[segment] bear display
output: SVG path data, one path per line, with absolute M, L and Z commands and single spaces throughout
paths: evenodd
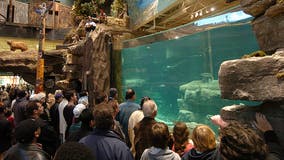
M 22 52 L 28 50 L 28 46 L 23 42 L 19 41 L 7 40 L 7 44 L 10 46 L 10 50 L 12 51 L 16 51 L 18 49 L 22 51 Z

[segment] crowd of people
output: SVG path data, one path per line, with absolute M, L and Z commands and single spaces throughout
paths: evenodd
M 140 101 L 140 104 L 135 103 L 136 97 L 135 91 L 129 87 L 125 94 L 125 102 L 118 104 L 118 91 L 114 88 L 110 88 L 109 93 L 95 92 L 95 105 L 90 105 L 88 99 L 88 94 L 85 90 L 79 93 L 72 89 L 68 89 L 63 91 L 58 90 L 53 94 L 49 93 L 47 96 L 45 93 L 30 94 L 27 90 L 21 89 L 6 89 L 2 88 L 0 94 L 0 160 L 119 160 L 227 160 L 281 160 L 284 156 L 284 152 L 272 127 L 264 115 L 256 112 L 254 124 L 262 134 L 244 124 L 235 121 L 229 122 L 224 121 L 219 115 L 211 117 L 212 122 L 220 127 L 218 137 L 209 126 L 201 124 L 196 126 L 191 133 L 185 122 L 176 122 L 171 133 L 169 128 L 165 123 L 156 121 L 155 118 L 158 112 L 158 107 L 154 100 L 147 96 L 143 97 Z

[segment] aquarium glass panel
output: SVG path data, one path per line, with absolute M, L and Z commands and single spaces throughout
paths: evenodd
M 245 54 L 247 54 L 259 49 L 258 45 L 250 24 L 250 19 L 246 18 L 241 21 L 212 26 L 202 31 L 166 40 L 159 41 L 122 49 L 122 74 L 123 94 L 129 86 L 136 91 L 137 97 L 136 101 L 138 104 L 142 96 L 148 96 L 155 100 L 158 106 L 158 114 L 157 119 L 166 123 L 171 126 L 176 121 L 182 121 L 186 122 L 191 126 L 201 123 L 210 125 L 216 132 L 216 128 L 211 124 L 208 118 L 212 115 L 218 114 L 222 107 L 234 104 L 249 103 L 245 101 L 237 101 L 221 99 L 218 81 L 218 70 L 223 61 L 241 58 Z M 162 35 L 154 34 L 143 38 L 154 39 Z M 168 33 L 164 32 L 160 34 L 166 35 Z M 131 41 L 138 41 L 136 39 Z

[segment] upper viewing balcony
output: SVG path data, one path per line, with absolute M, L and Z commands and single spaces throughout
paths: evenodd
M 22 2 L 14 0 L 0 0 L 0 21 L 6 25 L 13 26 L 31 27 L 35 27 L 36 28 L 40 26 L 40 16 L 36 11 L 43 2 L 41 1 L 32 0 L 27 3 Z M 57 2 L 55 2 L 52 7 L 50 11 L 48 13 L 46 19 L 46 28 L 49 29 L 58 29 L 67 28 L 71 27 L 71 20 L 70 15 L 71 7 Z M 48 7 L 52 2 L 53 1 L 49 1 L 45 3 Z

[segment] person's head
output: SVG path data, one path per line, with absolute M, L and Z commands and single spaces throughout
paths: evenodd
M 125 97 L 126 100 L 135 100 L 136 96 L 135 95 L 135 91 L 133 89 L 129 88 L 130 89 L 127 89 Z
M 26 95 L 27 95 L 25 90 L 17 90 L 17 97 L 22 98 L 26 97 Z
M 86 146 L 80 143 L 76 142 L 66 142 L 60 146 L 56 152 L 55 156 L 53 160 L 95 160 L 95 158 L 91 150 Z
M 151 139 L 152 141 L 152 145 L 157 148 L 166 149 L 166 148 L 168 145 L 168 143 L 170 139 L 170 134 L 168 128 L 168 127 L 165 123 L 159 122 L 158 122 L 152 126 L 152 135 Z
M 58 91 L 54 93 L 56 94 L 55 95 L 54 98 L 55 96 L 55 100 L 58 104 L 59 103 L 63 100 L 64 96 L 63 97 L 62 91 Z
M 77 98 L 75 90 L 65 90 L 67 91 L 63 91 L 65 92 L 63 93 L 65 98 L 66 98 L 68 102 L 72 102 L 70 101 L 75 102 L 77 102 Z
M 151 98 L 147 96 L 145 96 L 141 98 L 140 104 L 141 110 L 143 108 L 143 104 L 148 100 L 151 100 Z
M 113 99 L 117 99 L 118 97 L 118 92 L 116 88 L 110 88 L 109 93 L 109 100 Z
M 38 98 L 41 103 L 44 103 L 46 100 L 46 94 L 43 92 L 41 92 L 37 94 Z
M 97 105 L 104 102 L 107 102 L 108 98 L 107 100 L 107 94 L 103 92 L 95 92 L 94 95 L 95 93 L 94 97 L 95 95 L 95 104 Z
M 114 123 L 113 110 L 112 106 L 106 103 L 102 103 L 96 106 L 95 107 L 94 112 L 94 116 L 95 124 L 96 128 L 100 129 L 104 129 L 106 130 L 111 129 Z
M 38 118 L 42 113 L 43 115 L 43 111 L 44 109 L 41 102 L 39 101 L 29 101 L 26 107 L 26 116 L 29 117 Z
M 49 93 L 47 97 L 46 103 L 50 104 L 54 104 L 55 102 L 55 95 L 51 93 Z
M 40 127 L 38 123 L 35 120 L 31 119 L 21 121 L 16 127 L 15 130 L 15 137 L 17 141 L 17 142 L 25 144 L 34 143 L 35 143 L 37 138 L 39 137 L 40 133 Z
M 220 130 L 220 147 L 219 149 L 221 157 L 225 160 L 237 159 L 240 160 L 264 160 L 266 157 L 267 149 L 264 141 L 255 131 L 248 127 L 244 124 L 241 124 L 237 122 L 230 122 L 230 124 Z
M 90 108 L 86 108 L 88 109 L 84 109 L 81 113 L 79 117 L 79 120 L 83 123 L 81 124 L 87 126 L 91 127 L 94 127 L 95 123 L 94 125 L 94 116 Z
M 185 147 L 183 144 L 187 141 L 188 141 L 190 132 L 189 131 L 188 127 L 187 126 L 184 122 L 176 122 L 176 123 L 173 129 L 173 134 L 175 147 L 175 151 L 177 152 L 181 151 L 182 153 Z
M 152 100 L 146 100 L 148 101 L 144 102 L 142 109 L 143 111 L 144 117 L 150 117 L 154 118 L 157 114 L 157 107 L 156 103 Z
M 8 100 L 9 99 L 9 95 L 7 91 L 1 91 L 0 96 L 1 94 L 0 99 L 4 100 Z
M 212 150 L 216 148 L 216 143 L 215 134 L 214 132 L 209 126 L 205 125 L 198 125 L 193 129 L 192 136 L 192 141 L 194 142 L 194 146 L 196 150 L 200 152 L 204 152 L 210 150 Z
M 88 96 L 88 94 L 87 90 L 84 90 L 80 92 L 79 95 L 81 97 Z
M 7 109 L 6 107 L 5 115 L 7 118 L 11 116 L 12 116 L 13 113 L 12 113 L 11 109 Z

